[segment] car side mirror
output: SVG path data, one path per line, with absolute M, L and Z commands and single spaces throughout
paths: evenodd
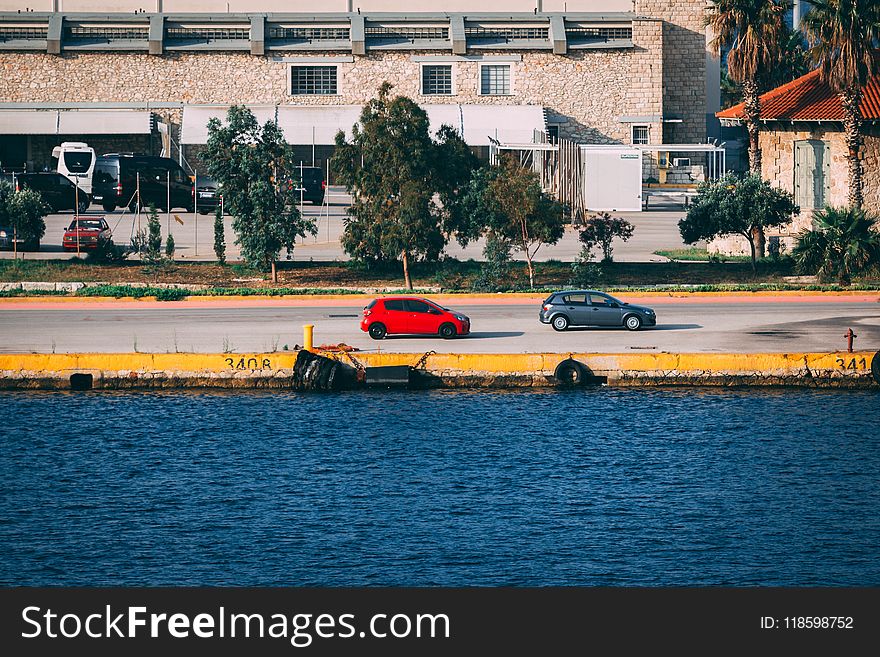
M 618 303 L 614 302 L 612 302 L 610 303 L 611 307 L 615 308 L 619 308 L 620 307 Z

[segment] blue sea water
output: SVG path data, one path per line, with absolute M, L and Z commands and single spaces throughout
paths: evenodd
M 0 393 L 0 585 L 113 585 L 514 586 L 579 585 L 880 586 L 880 391 L 599 389 L 588 390 L 301 393 L 286 392 L 62 393 Z

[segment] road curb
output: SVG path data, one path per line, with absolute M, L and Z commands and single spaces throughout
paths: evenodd
M 523 353 L 516 354 L 402 353 L 356 353 L 318 352 L 352 370 L 367 371 L 373 367 L 410 367 L 421 387 L 455 387 L 500 388 L 554 386 L 563 383 L 604 383 L 617 386 L 791 386 L 837 388 L 865 388 L 877 385 L 871 373 L 873 352 L 786 353 L 780 354 L 656 353 L 651 354 Z M 142 388 L 251 387 L 295 388 L 294 371 L 299 351 L 270 353 L 166 354 L 121 353 L 115 354 L 0 354 L 0 389 Z M 574 364 L 580 375 L 573 381 L 560 381 L 559 372 L 562 363 Z

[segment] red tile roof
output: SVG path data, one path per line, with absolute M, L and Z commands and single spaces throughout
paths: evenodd
M 820 81 L 818 69 L 764 94 L 760 97 L 761 121 L 784 120 L 815 121 L 821 120 L 834 121 L 843 120 L 843 108 L 839 97 L 828 85 Z M 880 77 L 873 77 L 864 88 L 860 107 L 863 119 L 880 119 Z M 740 119 L 744 117 L 744 104 L 741 103 L 715 114 L 719 119 Z

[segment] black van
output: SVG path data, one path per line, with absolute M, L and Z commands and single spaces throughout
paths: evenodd
M 323 170 L 319 167 L 311 166 L 295 166 L 292 171 L 296 179 L 288 182 L 293 185 L 294 192 L 297 199 L 302 198 L 303 201 L 308 201 L 316 205 L 322 205 L 324 201 L 326 186 Z
M 117 208 L 127 206 L 133 212 L 136 208 L 136 194 L 139 185 L 141 207 L 147 207 L 151 204 L 164 211 L 179 208 L 189 212 L 193 211 L 193 182 L 176 161 L 169 158 L 126 153 L 112 153 L 99 156 L 96 162 L 93 179 L 92 200 L 101 204 L 106 212 L 111 212 Z M 168 203 L 170 186 L 170 208 L 166 207 Z
M 53 213 L 68 210 L 73 211 L 77 209 L 81 214 L 90 206 L 90 196 L 83 189 L 78 187 L 65 176 L 57 172 L 19 173 L 15 178 L 17 189 L 30 189 L 40 193 L 43 200 L 49 207 Z

